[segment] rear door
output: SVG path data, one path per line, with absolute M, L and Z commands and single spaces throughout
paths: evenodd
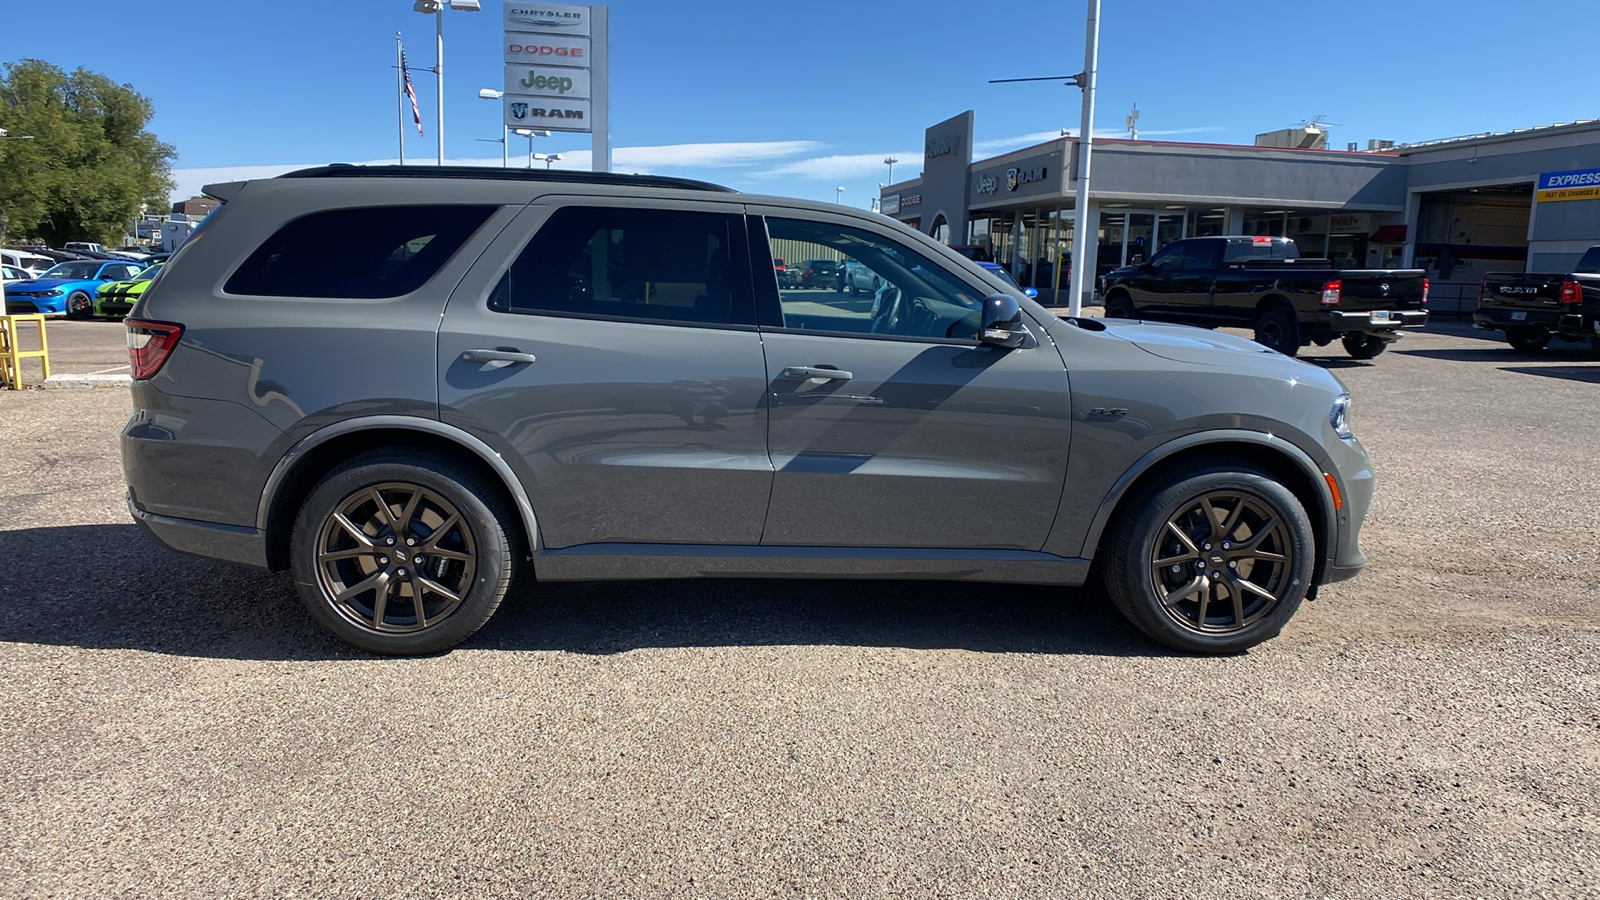
M 439 393 L 442 419 L 476 433 L 509 457 L 527 485 L 546 548 L 602 543 L 757 544 L 773 479 L 766 446 L 765 368 L 755 318 L 741 205 L 715 202 L 658 202 L 570 197 L 546 198 L 527 208 L 490 247 L 450 298 L 439 337 Z
M 773 280 L 757 284 L 771 408 L 770 447 L 775 476 L 762 544 L 891 548 L 980 548 L 1038 550 L 1044 544 L 1061 498 L 1072 424 L 1067 375 L 1061 356 L 1042 329 L 1029 322 L 1030 340 L 1022 349 L 1008 350 L 977 344 L 978 305 L 986 291 L 976 278 L 965 279 L 885 230 L 819 212 L 752 207 L 752 245 L 759 254 L 752 270 L 767 270 L 766 243 L 809 256 L 845 254 L 870 270 L 881 286 L 866 298 L 779 288 Z

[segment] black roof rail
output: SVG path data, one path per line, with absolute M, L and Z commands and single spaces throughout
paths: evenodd
M 731 188 L 697 180 L 661 176 L 587 172 L 564 170 L 533 170 L 481 166 L 387 165 L 357 165 L 345 163 L 335 163 L 330 165 L 293 171 L 277 177 L 282 178 L 349 178 L 366 177 L 389 178 L 428 178 L 523 181 L 559 183 L 627 186 L 715 192 L 738 193 Z

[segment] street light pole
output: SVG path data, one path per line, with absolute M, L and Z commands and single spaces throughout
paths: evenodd
M 841 186 L 836 188 L 836 205 L 842 201 L 840 199 L 843 191 L 845 188 Z
M 443 102 L 444 98 L 443 77 L 443 46 L 442 29 L 443 13 L 446 6 L 453 10 L 470 12 L 481 11 L 481 0 L 415 0 L 412 10 L 426 14 L 433 14 L 436 18 L 436 65 L 432 68 L 436 76 L 437 100 L 437 148 L 438 164 L 442 166 L 444 162 L 444 121 Z
M 503 157 L 502 164 L 503 168 L 508 168 L 508 149 L 509 127 L 502 123 L 503 132 L 501 141 L 503 150 Z M 504 96 L 504 92 L 489 88 L 479 90 L 478 97 L 482 99 L 498 101 Z
M 1078 147 L 1078 175 L 1075 199 L 1075 216 L 1068 316 L 1080 317 L 1085 285 L 1092 287 L 1096 265 L 1088 259 L 1091 232 L 1098 224 L 1088 222 L 1091 214 L 1090 185 L 1093 123 L 1097 68 L 1100 0 L 1088 0 L 1086 31 L 1085 64 L 1080 83 L 1082 91 L 1082 116 Z
M 891 156 L 883 160 L 888 167 L 888 184 L 894 184 L 893 173 L 893 167 L 899 160 Z

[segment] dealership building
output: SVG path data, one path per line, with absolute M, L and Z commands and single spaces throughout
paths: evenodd
M 1482 275 L 1500 271 L 1565 271 L 1591 245 L 1600 244 L 1600 119 L 1400 145 L 1373 141 L 1366 150 L 1302 149 L 1278 134 L 1261 136 L 1256 146 L 1104 139 L 1094 140 L 1089 219 L 1098 225 L 1088 236 L 1099 271 L 1146 260 L 1164 244 L 1181 238 L 1212 235 L 1280 235 L 1294 238 L 1304 256 L 1326 256 L 1342 267 L 1425 268 L 1434 285 L 1430 304 L 1439 312 L 1471 310 Z M 881 212 L 953 245 L 978 245 L 1044 296 L 1065 303 L 1067 273 L 1058 262 L 1069 257 L 1076 199 L 1076 139 L 1065 137 L 986 159 L 972 160 L 974 114 L 971 110 L 926 129 L 922 174 L 881 189 Z M 1297 135 L 1314 138 L 1321 133 L 1314 127 Z

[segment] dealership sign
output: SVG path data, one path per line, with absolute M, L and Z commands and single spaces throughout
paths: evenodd
M 503 3 L 504 101 L 504 124 L 513 128 L 588 133 L 607 127 L 603 122 L 606 99 L 604 84 L 605 59 L 595 57 L 604 50 L 607 30 L 606 8 L 554 3 L 510 2 Z M 597 157 L 601 143 L 597 137 Z
M 1600 169 L 1585 169 L 1540 174 L 1537 181 L 1535 195 L 1538 202 L 1600 199 Z
M 504 9 L 504 32 L 511 33 L 553 34 L 589 37 L 591 33 L 591 11 L 589 7 L 563 4 L 535 4 L 515 2 L 506 2 Z
M 589 68 L 590 41 L 585 38 L 576 38 L 560 36 L 541 36 L 507 33 L 504 42 L 504 61 L 509 64 L 530 63 L 581 68 Z
M 894 194 L 882 198 L 880 202 L 880 212 L 885 215 L 895 215 L 900 211 L 901 203 L 901 198 L 899 194 Z
M 568 99 L 587 99 L 590 95 L 590 72 L 585 69 L 579 69 L 524 65 L 505 67 L 505 93 L 525 96 L 554 97 Z

